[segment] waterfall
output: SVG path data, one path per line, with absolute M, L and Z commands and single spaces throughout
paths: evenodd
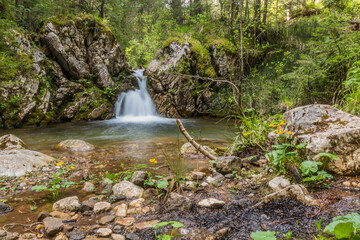
M 129 119 L 129 120 L 134 119 L 141 119 L 145 117 L 158 117 L 156 109 L 154 104 L 148 92 L 146 87 L 146 83 L 147 77 L 143 75 L 144 70 L 140 69 L 141 70 L 134 70 L 133 74 L 137 79 L 139 89 L 134 90 L 130 90 L 126 92 L 122 92 L 119 96 L 115 105 L 115 110 L 116 118 Z

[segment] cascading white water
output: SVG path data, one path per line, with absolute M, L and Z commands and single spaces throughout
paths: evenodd
M 128 119 L 128 120 L 135 119 L 141 119 L 145 117 L 158 117 L 156 109 L 154 104 L 148 92 L 146 87 L 146 83 L 147 77 L 143 75 L 144 70 L 140 69 L 141 70 L 136 70 L 132 73 L 137 79 L 138 84 L 140 88 L 135 90 L 130 90 L 126 92 L 122 92 L 119 96 L 115 105 L 115 113 L 117 118 Z

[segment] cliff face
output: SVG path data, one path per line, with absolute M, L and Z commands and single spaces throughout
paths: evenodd
M 210 46 L 204 46 L 198 41 L 193 39 L 185 40 L 174 38 L 169 38 L 164 44 L 157 54 L 157 58 L 150 63 L 146 71 L 149 78 L 149 91 L 157 107 L 159 113 L 168 117 L 188 117 L 204 115 L 208 115 L 221 106 L 216 104 L 221 82 L 213 81 L 209 78 L 224 77 L 232 73 L 236 67 L 235 62 L 235 57 L 219 45 L 215 43 Z M 189 77 L 189 75 L 194 75 L 198 77 Z
M 27 66 L 16 69 L 13 75 L 7 79 L 2 79 L 0 86 L 0 126 L 11 128 L 26 125 L 39 125 L 59 121 L 105 119 L 113 117 L 113 106 L 117 92 L 127 90 L 131 85 L 130 69 L 126 61 L 125 56 L 111 31 L 102 23 L 89 16 L 79 16 L 74 18 L 62 17 L 57 17 L 47 20 L 39 34 L 41 46 L 32 42 L 32 38 L 24 31 L 11 29 L 12 33 L 6 37 L 9 51 L 25 60 Z

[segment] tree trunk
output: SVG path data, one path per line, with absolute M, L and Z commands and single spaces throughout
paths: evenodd
M 107 0 L 102 0 L 100 7 L 99 16 L 100 18 L 104 18 L 105 12 L 104 11 L 105 1 Z
M 268 0 L 265 0 L 264 3 L 263 19 L 263 25 L 266 25 L 267 16 L 268 6 Z
M 239 85 L 238 87 L 239 91 L 238 101 L 239 109 L 240 113 L 242 113 L 242 85 L 244 73 L 244 62 L 243 43 L 243 1 L 245 0 L 240 0 L 240 9 L 239 26 L 239 30 L 240 54 L 240 66 Z

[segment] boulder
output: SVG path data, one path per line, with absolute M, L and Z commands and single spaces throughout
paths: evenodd
M 168 200 L 165 206 L 166 207 L 168 211 L 191 211 L 193 205 L 192 201 L 188 198 L 179 194 L 173 192 L 171 192 Z
M 55 159 L 51 157 L 42 153 L 25 149 L 15 149 L 13 150 L 8 150 L 0 151 L 0 175 L 13 176 L 19 176 L 23 175 L 27 172 L 29 172 L 46 165 Z
M 26 149 L 28 148 L 26 144 L 19 138 L 12 134 L 8 134 L 1 137 L 0 138 L 0 150 L 12 150 L 16 149 L 17 150 L 22 149 Z
M 128 181 L 122 181 L 122 182 L 115 184 L 112 189 L 115 196 L 116 195 L 125 195 L 127 198 L 138 197 L 138 198 L 142 196 L 144 189 Z
M 196 149 L 190 142 L 186 143 L 181 147 L 180 151 L 182 155 L 183 156 L 189 158 L 206 158 L 206 156 L 205 156 Z M 216 152 L 214 150 L 207 146 L 201 146 L 212 155 L 214 156 L 218 156 Z
M 222 208 L 225 204 L 225 202 L 214 198 L 209 198 L 205 199 L 199 202 L 198 205 L 201 207 L 209 208 L 211 209 L 215 209 Z
M 61 151 L 71 151 L 75 152 L 80 151 L 91 151 L 95 149 L 94 145 L 91 144 L 85 141 L 77 139 L 68 139 L 70 140 L 66 140 L 62 141 L 54 146 L 54 150 Z
M 60 219 L 51 217 L 48 217 L 44 219 L 43 222 L 45 230 L 45 233 L 49 236 L 54 236 L 54 235 L 62 230 L 64 225 Z
M 231 173 L 234 171 L 238 171 L 240 170 L 242 166 L 242 162 L 240 158 L 233 156 L 222 156 L 215 159 L 215 166 L 217 171 L 223 174 Z
M 62 199 L 58 201 L 53 204 L 53 211 L 57 211 L 67 213 L 77 211 L 80 209 L 80 205 L 79 200 L 77 196 L 72 196 L 74 197 L 69 197 Z
M 296 108 L 289 111 L 284 114 L 284 118 L 287 122 L 284 130 L 294 132 L 296 143 L 307 143 L 306 152 L 311 160 L 323 161 L 325 169 L 340 175 L 358 175 L 360 171 L 360 117 L 349 114 L 329 105 L 315 104 Z M 318 153 L 330 153 L 338 157 L 338 159 L 321 158 Z

